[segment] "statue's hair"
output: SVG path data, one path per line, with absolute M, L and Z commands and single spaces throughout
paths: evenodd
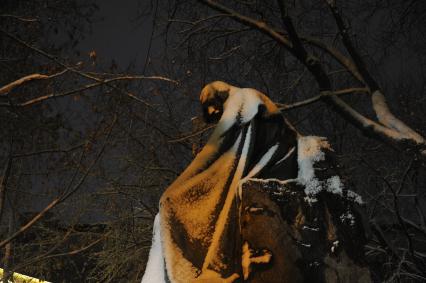
M 208 100 L 213 98 L 216 93 L 221 92 L 228 92 L 234 87 L 225 82 L 221 81 L 215 81 L 206 85 L 202 90 L 200 95 L 200 99 L 201 103 L 205 103 Z

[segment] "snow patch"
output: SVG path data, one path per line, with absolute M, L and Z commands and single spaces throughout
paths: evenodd
M 306 136 L 298 138 L 298 163 L 299 169 L 298 173 L 297 182 L 301 185 L 305 187 L 305 195 L 306 193 L 305 201 L 312 203 L 318 201 L 315 197 L 322 189 L 322 185 L 320 181 L 315 177 L 314 163 L 321 161 L 325 159 L 325 155 L 321 148 L 331 148 L 325 138 L 321 137 L 313 136 Z
M 347 197 L 355 202 L 359 204 L 363 204 L 365 202 L 361 199 L 363 198 L 358 194 L 350 190 L 348 190 L 347 193 Z
M 344 186 L 339 176 L 333 176 L 324 181 L 320 181 L 315 175 L 314 164 L 325 159 L 325 155 L 322 149 L 331 149 L 330 145 L 324 137 L 310 136 L 306 136 L 298 139 L 298 164 L 299 168 L 297 180 L 298 184 L 303 185 L 306 196 L 304 200 L 309 203 L 317 202 L 316 195 L 325 189 L 328 192 L 342 196 L 344 196 L 343 191 Z M 346 197 L 351 200 L 359 204 L 364 204 L 361 196 L 350 190 L 347 190 Z
M 277 144 L 275 144 L 275 145 L 269 148 L 268 150 L 262 157 L 259 161 L 252 169 L 247 175 L 245 178 L 250 178 L 260 172 L 261 169 L 269 162 L 273 155 L 276 151 L 279 145 Z
M 326 190 L 331 193 L 341 195 L 343 194 L 343 185 L 339 176 L 334 176 L 326 180 Z
M 268 163 L 278 148 L 279 144 L 275 144 L 275 145 L 269 148 L 268 150 L 262 157 L 259 161 L 250 171 L 244 178 L 240 180 L 238 190 L 238 195 L 241 200 L 242 196 L 242 185 L 249 180 L 263 169 L 266 164 L 268 164 Z
M 264 104 L 259 95 L 255 90 L 247 88 L 242 88 L 238 93 L 238 95 L 243 99 L 239 98 L 243 101 L 240 113 L 239 112 L 241 119 L 242 123 L 246 123 L 252 120 L 257 113 L 258 112 L 258 108 L 260 104 Z
M 229 97 L 228 98 L 223 105 L 224 111 L 217 125 L 213 134 L 215 136 L 221 135 L 229 129 L 235 124 L 243 123 L 241 124 L 247 123 L 253 119 L 257 113 L 259 105 L 263 103 L 256 91 L 249 89 L 231 88 Z
M 347 213 L 342 214 L 340 217 L 341 222 L 343 223 L 347 223 L 351 225 L 351 226 L 355 225 L 355 218 L 353 214 L 349 212 L 345 212 Z
M 324 181 L 320 181 L 315 175 L 315 171 L 314 164 L 325 159 L 325 155 L 322 149 L 331 149 L 330 145 L 324 137 L 312 136 L 306 136 L 298 138 L 297 156 L 299 171 L 296 179 L 280 180 L 275 178 L 263 179 L 253 178 L 268 162 L 277 148 L 278 144 L 270 148 L 256 165 L 245 178 L 241 180 L 239 191 L 239 195 L 241 199 L 242 185 L 248 181 L 254 181 L 263 183 L 276 182 L 284 186 L 291 182 L 296 182 L 304 187 L 304 191 L 306 195 L 304 198 L 305 201 L 311 204 L 318 201 L 316 195 L 323 190 L 337 195 L 344 196 L 343 190 L 344 186 L 339 176 L 333 176 Z M 350 190 L 347 190 L 346 197 L 351 200 L 359 204 L 364 204 L 361 196 Z M 295 148 L 291 148 L 284 158 L 283 158 L 276 163 L 277 164 L 285 160 L 292 154 Z
M 325 138 L 321 137 L 313 136 L 306 136 L 298 138 L 298 161 L 299 167 L 298 178 L 298 182 L 304 185 L 311 181 L 311 180 L 315 179 L 314 169 L 313 164 L 320 161 L 324 160 L 325 155 L 321 149 L 324 148 L 331 148 Z
M 305 247 L 310 248 L 311 246 L 311 244 L 307 243 L 305 243 L 299 242 L 299 244 Z
M 337 240 L 332 243 L 331 251 L 333 254 L 339 245 L 339 241 Z
M 281 163 L 285 160 L 294 152 L 295 148 L 296 147 L 292 147 L 284 157 L 275 163 L 275 165 L 277 165 Z
M 144 275 L 142 279 L 141 283 L 166 283 L 165 278 L 164 258 L 162 252 L 162 247 L 160 233 L 160 214 L 158 213 L 155 218 L 153 228 L 153 234 L 152 245 L 150 251 L 148 260 Z
M 302 230 L 306 230 L 315 231 L 315 232 L 319 231 L 319 228 L 314 227 L 310 227 L 305 225 L 302 227 Z

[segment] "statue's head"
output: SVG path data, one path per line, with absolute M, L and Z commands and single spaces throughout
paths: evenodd
M 223 106 L 229 95 L 230 90 L 232 86 L 224 82 L 220 81 L 215 81 L 208 84 L 202 89 L 200 96 L 200 100 L 202 105 L 203 111 L 203 116 L 206 123 L 217 123 L 220 119 L 222 115 L 224 110 Z
M 268 117 L 279 113 L 277 106 L 264 94 L 254 89 L 248 88 L 239 88 L 228 84 L 222 81 L 215 81 L 206 85 L 202 90 L 200 96 L 200 101 L 202 105 L 204 119 L 206 123 L 216 123 L 221 119 L 226 107 L 228 107 L 232 104 L 231 116 L 236 115 L 240 116 L 244 122 L 248 122 L 257 114 L 263 117 Z M 228 100 L 233 100 L 233 102 L 228 102 Z

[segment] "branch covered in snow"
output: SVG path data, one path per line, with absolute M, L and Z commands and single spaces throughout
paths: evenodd
M 344 46 L 348 51 L 360 75 L 362 76 L 363 80 L 372 93 L 371 97 L 372 105 L 377 117 L 378 121 L 386 127 L 397 132 L 399 140 L 409 140 L 414 141 L 414 143 L 420 146 L 420 153 L 426 158 L 426 143 L 423 137 L 399 119 L 393 115 L 388 106 L 385 97 L 381 91 L 379 85 L 369 72 L 362 58 L 357 51 L 349 35 L 347 26 L 345 24 L 342 17 L 337 8 L 334 1 L 326 1 L 333 15 L 340 32 Z
M 344 118 L 367 135 L 395 147 L 406 150 L 411 150 L 422 158 L 426 158 L 426 143 L 423 137 L 393 116 L 386 105 L 384 98 L 373 91 L 378 90 L 377 85 L 368 73 L 361 68 L 360 60 L 355 60 L 354 64 L 340 53 L 314 39 L 304 38 L 300 37 L 294 27 L 291 19 L 287 13 L 283 12 L 283 21 L 288 33 L 288 38 L 281 32 L 279 32 L 264 22 L 243 15 L 215 1 L 207 0 L 199 0 L 213 9 L 222 13 L 227 14 L 231 18 L 242 24 L 256 29 L 273 39 L 282 45 L 306 67 L 317 81 L 320 92 L 320 96 L 306 102 L 306 106 L 320 98 L 329 105 Z M 351 106 L 335 95 L 332 94 L 331 83 L 329 77 L 318 58 L 307 52 L 302 43 L 307 42 L 321 48 L 330 54 L 339 62 L 349 70 L 352 75 L 360 81 L 366 83 L 372 93 L 372 101 L 380 123 L 376 122 L 357 111 Z M 350 55 L 354 58 L 355 52 L 350 51 Z M 328 5 L 334 5 L 334 1 L 329 1 Z M 279 4 L 283 1 L 278 0 Z

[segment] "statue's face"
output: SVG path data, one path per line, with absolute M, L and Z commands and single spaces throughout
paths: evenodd
M 202 103 L 203 113 L 203 117 L 206 123 L 217 123 L 220 119 L 223 113 L 224 108 L 224 104 L 230 93 L 226 92 L 222 92 L 216 91 L 213 93 L 209 94 L 207 99 L 205 99 Z

